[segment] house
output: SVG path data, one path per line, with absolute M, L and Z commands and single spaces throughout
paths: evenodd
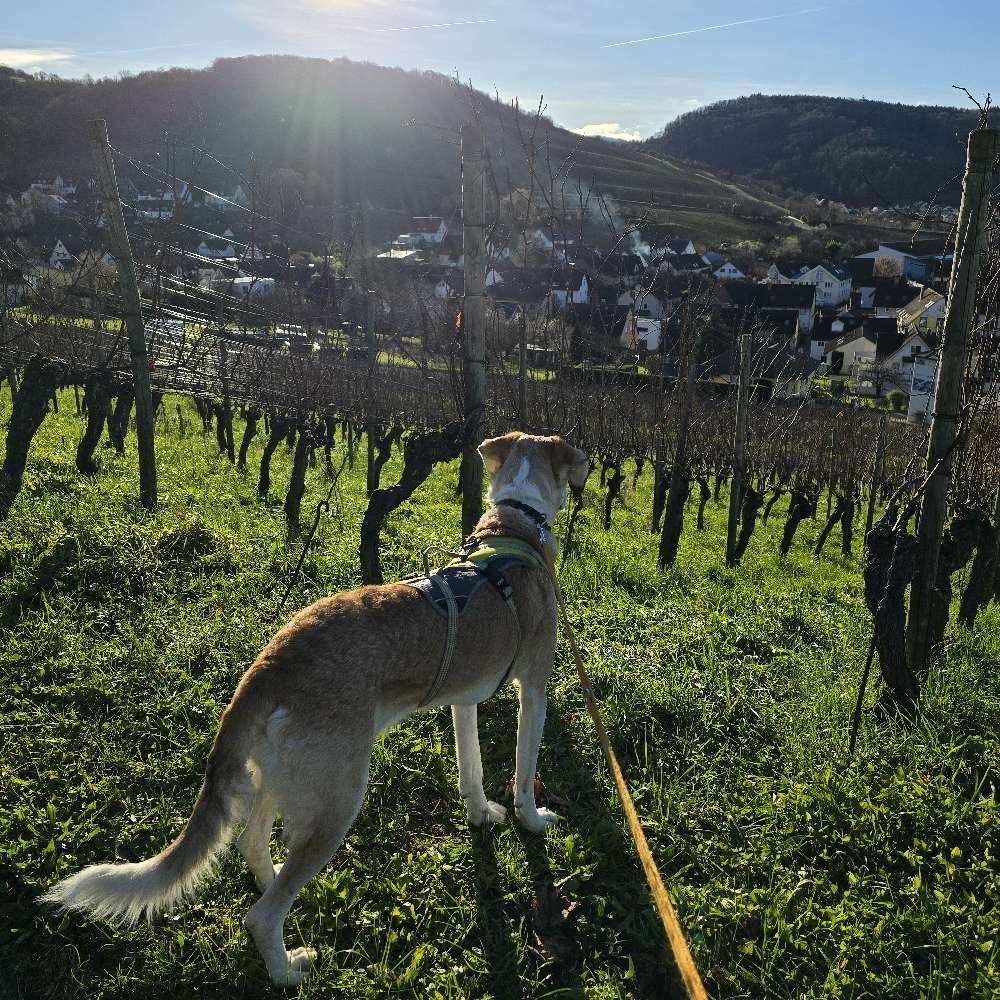
M 911 284 L 904 276 L 886 277 L 875 277 L 875 287 L 872 297 L 872 307 L 877 318 L 887 318 L 896 319 L 901 311 L 912 302 L 919 291 L 918 287 Z
M 640 255 L 629 252 L 618 254 L 609 254 L 600 261 L 601 266 L 599 276 L 604 285 L 611 285 L 616 288 L 630 288 L 635 286 L 646 276 L 647 266 Z
M 946 308 L 946 298 L 931 288 L 923 288 L 918 295 L 899 312 L 897 317 L 900 333 L 914 330 L 924 333 L 937 333 L 944 319 Z
M 244 298 L 255 296 L 274 290 L 276 283 L 274 278 L 250 276 L 239 276 L 232 279 L 231 283 L 225 283 L 231 286 L 232 294 Z
M 412 218 L 411 235 L 415 236 L 422 243 L 440 244 L 445 239 L 448 230 L 443 218 L 435 216 L 422 216 Z
M 589 280 L 586 272 L 571 267 L 567 274 L 557 277 L 553 277 L 551 294 L 553 303 L 557 308 L 564 309 L 569 305 L 587 305 L 590 301 L 590 291 Z
M 84 249 L 82 241 L 68 237 L 64 238 L 57 238 L 55 245 L 49 255 L 48 261 L 49 267 L 59 270 L 64 270 L 78 265 L 80 255 Z
M 636 286 L 623 288 L 616 298 L 615 303 L 618 307 L 634 309 L 637 316 L 659 320 L 666 315 L 665 298 L 650 288 Z
M 694 255 L 696 251 L 694 244 L 690 239 L 680 238 L 673 238 L 655 242 L 650 241 L 654 249 L 659 250 L 666 255 Z
M 877 352 L 876 341 L 871 334 L 861 328 L 842 334 L 827 345 L 822 361 L 826 368 L 826 373 L 832 376 L 841 376 L 845 377 L 854 375 L 860 366 L 866 363 L 871 364 L 875 362 Z
M 215 238 L 203 240 L 195 249 L 195 253 L 204 258 L 222 260 L 239 256 L 238 251 L 231 240 Z
M 875 259 L 871 257 L 856 257 L 845 261 L 844 266 L 852 273 L 852 283 L 851 308 L 855 310 L 865 310 L 873 308 L 873 299 L 876 286 L 875 265 Z
M 707 272 L 711 268 L 701 256 L 695 253 L 665 255 L 661 260 L 661 269 L 671 273 L 680 274 L 695 274 Z
M 809 341 L 809 355 L 811 359 L 821 362 L 826 352 L 827 345 L 856 329 L 862 325 L 862 319 L 851 314 L 829 315 L 819 317 L 814 324 Z
M 847 303 L 850 299 L 853 280 L 853 276 L 850 270 L 842 264 L 827 261 L 813 265 L 779 265 L 772 262 L 767 273 L 767 282 L 779 284 L 808 284 L 816 287 L 816 305 L 820 307 L 835 307 Z
M 799 352 L 792 350 L 782 338 L 767 337 L 762 341 L 758 340 L 753 346 L 754 368 L 754 395 L 785 399 L 808 396 L 812 382 L 819 368 L 819 363 Z M 704 370 L 702 378 L 716 385 L 736 385 L 739 380 L 740 351 L 731 348 L 712 358 Z
M 816 289 L 816 305 L 822 307 L 836 307 L 848 302 L 851 294 L 853 279 L 851 272 L 841 264 L 830 262 L 824 262 L 810 267 L 804 267 L 793 279 L 795 283 L 813 285 Z
M 888 338 L 885 339 L 886 347 L 885 353 L 879 352 L 879 363 L 888 371 L 903 376 L 902 381 L 908 386 L 911 379 L 913 357 L 936 350 L 938 346 L 938 336 L 933 333 L 914 332 L 903 336 L 899 343 L 894 345 L 889 349 Z M 880 347 L 884 341 L 880 341 Z
M 547 252 L 555 251 L 564 255 L 567 248 L 572 246 L 574 241 L 568 238 L 560 231 L 551 226 L 541 226 L 527 234 L 528 242 L 534 245 L 537 249 Z
M 638 316 L 634 310 L 629 312 L 621 333 L 619 340 L 622 347 L 631 352 L 648 353 L 656 353 L 660 350 L 661 334 L 661 320 Z
M 750 281 L 737 280 L 720 283 L 717 287 L 717 297 L 724 312 L 735 312 L 739 314 L 739 321 L 743 321 L 753 314 L 759 314 L 766 310 L 795 310 L 798 314 L 797 328 L 805 333 L 811 332 L 816 316 L 816 291 L 813 285 L 758 283 Z
M 722 265 L 718 267 L 713 271 L 713 275 L 716 279 L 721 281 L 734 280 L 742 280 L 747 277 L 737 266 L 730 261 L 725 261 Z M 709 263 L 706 254 L 704 258 Z
M 861 256 L 875 259 L 888 258 L 899 261 L 902 276 L 917 281 L 925 281 L 950 264 L 952 257 L 953 241 L 946 236 L 917 238 L 907 241 L 884 243 L 880 241 L 877 249 Z
M 58 174 L 53 182 L 37 181 L 30 184 L 28 188 L 20 194 L 22 202 L 31 206 L 37 210 L 57 215 L 61 214 L 70 200 L 75 197 L 77 190 L 77 184 L 66 181 Z

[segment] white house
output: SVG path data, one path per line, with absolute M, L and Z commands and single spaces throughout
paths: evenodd
M 275 278 L 266 277 L 240 276 L 233 279 L 231 283 L 233 294 L 247 298 L 271 291 L 275 288 Z
M 199 256 L 211 259 L 225 259 L 239 256 L 235 247 L 232 242 L 225 242 L 221 240 L 213 240 L 211 244 L 204 239 L 198 246 L 195 251 Z
M 485 277 L 485 287 L 490 287 L 496 285 L 503 284 L 504 279 L 502 274 L 493 267 L 487 269 Z
M 809 355 L 813 361 L 822 361 L 827 351 L 827 345 L 843 337 L 845 333 L 860 326 L 860 321 L 847 316 L 834 318 L 831 320 L 825 319 L 815 324 L 810 338 Z
M 617 306 L 633 308 L 637 315 L 661 321 L 665 314 L 665 308 L 663 300 L 653 292 L 639 287 L 633 287 L 622 290 L 617 299 Z
M 66 238 L 66 240 L 57 239 L 48 261 L 50 267 L 57 270 L 67 270 L 73 268 L 92 268 L 98 266 L 114 267 L 116 263 L 115 258 L 108 252 L 86 247 L 80 242 Z
M 854 375 L 861 365 L 875 363 L 877 349 L 876 342 L 860 328 L 831 341 L 826 348 L 822 358 L 830 375 Z
M 631 312 L 625 322 L 620 340 L 623 347 L 627 350 L 654 353 L 659 350 L 661 335 L 661 320 L 637 316 L 635 312 Z
M 695 246 L 691 240 L 682 238 L 672 239 L 656 244 L 656 248 L 669 255 L 688 255 L 696 253 Z
M 788 273 L 783 272 L 777 264 L 773 263 L 769 267 L 767 277 L 768 282 L 778 284 L 789 284 L 812 285 L 816 290 L 816 305 L 822 307 L 835 307 L 850 301 L 853 279 L 851 272 L 844 266 L 829 262 L 809 266 L 804 265 Z
M 447 233 L 447 226 L 442 218 L 435 216 L 417 217 L 412 218 L 411 235 L 416 237 L 421 242 L 439 244 L 444 240 Z
M 67 246 L 62 239 L 57 239 L 48 259 L 49 266 L 54 269 L 63 270 L 78 263 L 78 256 L 81 248 L 74 245 L 72 251 Z
M 719 267 L 713 272 L 714 276 L 717 280 L 741 280 L 746 278 L 746 275 L 734 264 L 730 261 L 726 261 L 723 265 Z M 706 263 L 711 263 L 705 256 Z
M 835 307 L 848 302 L 850 298 L 853 280 L 851 273 L 841 265 L 830 263 L 823 263 L 802 269 L 793 279 L 795 283 L 812 285 L 816 287 L 816 304 L 822 307 Z
M 584 305 L 589 304 L 589 281 L 586 273 L 575 269 L 570 271 L 565 281 L 561 282 L 561 287 L 554 282 L 551 293 L 554 305 L 559 308 L 565 308 L 570 304 L 579 304 Z
M 903 340 L 893 351 L 880 360 L 880 364 L 885 369 L 905 376 L 904 382 L 909 383 L 913 359 L 919 355 L 931 352 L 937 346 L 935 335 L 914 332 Z

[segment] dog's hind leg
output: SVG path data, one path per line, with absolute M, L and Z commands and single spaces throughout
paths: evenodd
M 316 957 L 316 950 L 302 947 L 291 951 L 286 950 L 283 938 L 284 921 L 296 895 L 328 862 L 344 839 L 362 804 L 367 781 L 371 747 L 366 755 L 340 762 L 334 783 L 329 774 L 299 772 L 295 798 L 300 802 L 308 800 L 298 792 L 311 786 L 314 790 L 310 811 L 302 815 L 295 806 L 287 807 L 283 794 L 279 804 L 292 835 L 287 858 L 262 896 L 247 913 L 244 922 L 262 955 L 272 980 L 279 985 L 289 987 L 297 985 L 307 976 Z M 329 789 L 331 794 L 322 795 L 324 789 Z
M 477 827 L 485 823 L 502 823 L 506 821 L 506 808 L 486 798 L 483 783 L 483 771 L 479 738 L 477 705 L 453 705 L 452 709 L 459 780 L 459 792 L 465 803 L 470 824 Z
M 559 821 L 558 815 L 547 809 L 538 809 L 535 802 L 534 787 L 539 749 L 546 713 L 546 691 L 544 681 L 540 685 L 523 680 L 519 685 L 519 706 L 516 753 L 514 806 L 518 821 L 529 832 L 539 833 Z
M 274 799 L 266 787 L 261 787 L 258 791 L 249 817 L 244 828 L 236 842 L 237 848 L 255 877 L 259 889 L 263 892 L 274 881 L 275 869 L 270 851 L 270 837 L 275 814 Z

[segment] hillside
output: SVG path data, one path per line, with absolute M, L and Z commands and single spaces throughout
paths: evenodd
M 732 217 L 733 190 L 717 180 L 653 155 L 644 148 L 582 137 L 509 108 L 440 74 L 411 72 L 341 59 L 333 61 L 286 56 L 250 56 L 216 61 L 205 70 L 171 69 L 97 81 L 34 77 L 11 69 L 0 69 L 0 192 L 19 190 L 35 179 L 60 173 L 76 179 L 89 171 L 86 122 L 94 117 L 106 117 L 113 145 L 135 156 L 164 163 L 173 139 L 178 175 L 195 172 L 201 183 L 235 186 L 235 176 L 191 147 L 205 148 L 241 171 L 255 170 L 264 177 L 290 169 L 306 204 L 347 206 L 402 215 L 451 212 L 458 204 L 460 166 L 455 129 L 470 118 L 472 103 L 481 109 L 496 181 L 501 191 L 528 183 L 531 171 L 525 144 L 533 144 L 534 172 L 546 179 L 549 171 L 568 179 L 568 199 L 579 183 L 614 196 L 622 208 L 651 202 L 687 213 L 705 213 L 705 229 L 721 221 L 737 236 L 749 233 L 751 227 Z
M 939 188 L 942 203 L 957 204 L 961 194 L 957 176 L 962 168 L 966 134 L 978 124 L 978 113 L 950 107 L 912 106 L 875 101 L 806 96 L 753 96 L 719 102 L 681 116 L 644 145 L 652 151 L 698 162 L 726 173 L 767 180 L 768 185 L 830 197 L 853 206 L 907 203 L 930 199 Z

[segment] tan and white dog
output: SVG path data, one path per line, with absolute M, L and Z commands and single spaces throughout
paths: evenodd
M 399 583 L 365 587 L 326 598 L 301 611 L 275 635 L 243 676 L 221 720 L 192 815 L 177 839 L 156 856 L 140 863 L 90 866 L 50 888 L 41 899 L 109 920 L 130 923 L 172 906 L 188 891 L 230 841 L 237 825 L 246 820 L 236 844 L 263 892 L 244 919 L 275 983 L 294 986 L 307 975 L 317 952 L 308 948 L 285 950 L 283 924 L 296 894 L 327 864 L 344 839 L 364 800 L 374 739 L 417 709 L 435 679 L 446 643 L 446 626 L 427 600 L 413 588 Z M 517 819 L 528 831 L 541 832 L 558 818 L 535 804 L 534 781 L 556 639 L 556 601 L 549 572 L 541 566 L 515 566 L 509 571 L 522 639 L 517 647 L 510 626 L 511 612 L 493 586 L 479 590 L 460 619 L 452 667 L 431 706 L 452 705 L 460 789 L 472 825 L 504 822 L 507 810 L 485 797 L 476 705 L 490 696 L 507 672 L 519 689 L 514 806 Z M 471 538 L 513 537 L 531 543 L 553 567 L 557 543 L 535 513 L 548 525 L 565 502 L 568 483 L 582 489 L 590 466 L 584 453 L 557 438 L 513 433 L 485 441 L 479 449 L 490 477 L 488 496 L 493 505 L 478 522 Z M 281 814 L 288 845 L 287 860 L 276 868 L 268 844 L 276 814 Z

